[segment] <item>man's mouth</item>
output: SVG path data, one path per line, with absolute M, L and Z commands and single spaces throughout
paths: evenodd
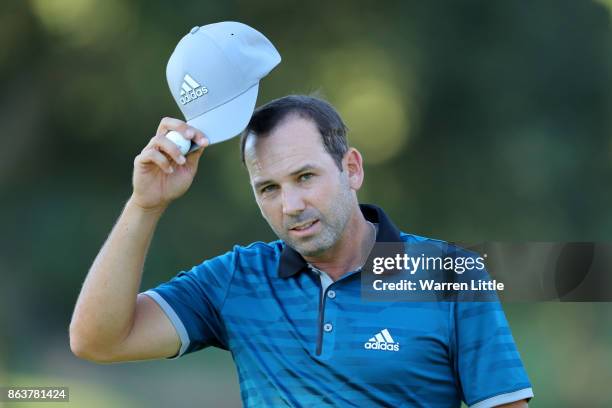
M 319 221 L 316 218 L 315 220 L 311 220 L 307 222 L 301 223 L 296 225 L 289 229 L 292 231 L 304 231 L 310 228 Z

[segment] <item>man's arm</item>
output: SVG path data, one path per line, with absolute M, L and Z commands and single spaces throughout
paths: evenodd
M 72 351 L 79 357 L 100 362 L 106 362 L 145 358 L 160 358 L 173 355 L 180 346 L 178 337 L 171 323 L 155 302 L 143 295 L 137 296 L 140 284 L 145 256 L 157 222 L 162 212 L 151 212 L 141 209 L 130 200 L 94 262 L 85 281 L 77 302 L 70 327 L 70 343 Z
M 135 159 L 133 180 L 134 190 L 115 226 L 92 265 L 79 295 L 70 326 L 70 346 L 75 355 L 92 361 L 105 362 L 162 358 L 175 355 L 180 347 L 180 340 L 171 322 L 154 301 L 145 295 L 138 295 L 146 254 L 159 219 L 170 202 L 185 193 L 191 184 L 197 170 L 198 161 L 204 149 L 197 150 L 185 158 L 174 144 L 165 137 L 168 130 L 176 130 L 201 145 L 208 144 L 203 134 L 176 119 L 163 118 L 156 135 Z

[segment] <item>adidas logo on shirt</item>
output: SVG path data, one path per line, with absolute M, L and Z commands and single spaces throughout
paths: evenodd
M 208 89 L 206 87 L 202 86 L 188 74 L 185 74 L 181 87 L 180 94 L 180 104 L 184 105 L 208 93 Z
M 396 352 L 399 351 L 399 344 L 394 341 L 387 329 L 383 329 L 382 331 L 378 333 L 373 337 L 364 343 L 364 348 L 367 349 L 379 350 L 392 351 Z

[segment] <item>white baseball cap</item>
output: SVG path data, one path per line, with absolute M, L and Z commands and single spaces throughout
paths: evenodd
M 274 46 L 263 34 L 245 24 L 234 22 L 220 22 L 199 27 L 195 27 L 179 41 L 167 64 L 166 74 L 171 93 L 184 116 L 188 124 L 204 132 L 211 144 L 223 141 L 234 137 L 245 129 L 254 110 L 258 93 L 259 81 L 281 62 L 281 58 Z M 190 152 L 199 147 L 193 143 Z

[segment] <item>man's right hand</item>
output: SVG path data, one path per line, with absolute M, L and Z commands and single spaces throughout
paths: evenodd
M 197 129 L 178 119 L 166 117 L 162 119 L 155 135 L 134 161 L 133 184 L 133 193 L 131 199 L 133 203 L 145 210 L 163 210 L 172 201 L 183 195 L 191 185 L 197 171 L 199 159 L 209 142 L 203 133 Z M 177 146 L 165 136 L 172 129 L 182 134 L 184 138 L 191 140 L 203 147 L 183 157 Z

